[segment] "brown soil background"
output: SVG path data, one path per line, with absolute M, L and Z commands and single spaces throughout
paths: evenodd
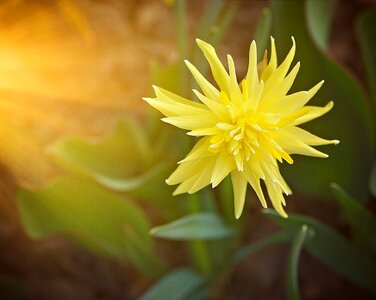
M 145 107 L 140 97 L 150 94 L 149 70 L 152 62 L 167 64 L 177 59 L 173 9 L 156 0 L 142 1 L 97 1 L 79 0 L 76 4 L 87 23 L 79 25 L 66 15 L 67 8 L 66 1 L 5 1 L 0 4 L 0 56 L 0 101 L 0 277 L 18 281 L 34 299 L 134 299 L 153 282 L 140 276 L 134 269 L 94 255 L 58 237 L 53 237 L 40 241 L 31 241 L 24 233 L 19 223 L 15 202 L 17 186 L 38 187 L 60 172 L 44 151 L 45 147 L 59 137 L 72 134 L 90 137 L 100 137 L 107 133 L 118 119 L 126 115 L 141 118 Z M 252 256 L 234 270 L 228 284 L 216 299 L 284 299 L 284 268 L 288 247 L 273 247 Z M 353 28 L 355 17 L 374 1 L 338 1 L 334 17 L 329 54 L 347 68 L 363 83 L 365 77 Z M 304 299 L 372 299 L 370 295 L 334 273 L 303 252 L 300 267 L 300 285 Z M 266 1 L 237 1 L 239 7 L 228 35 L 219 53 L 231 53 L 238 65 L 246 65 L 248 46 L 262 8 L 266 5 Z M 338 217 L 338 212 L 332 204 L 313 199 L 303 201 L 291 201 L 290 210 L 318 217 L 346 233 L 347 229 Z M 244 237 L 245 241 L 257 240 L 276 229 L 256 211 L 254 206 L 246 215 L 249 229 Z M 208 1 L 188 1 L 188 21 L 191 34 Z M 171 244 L 179 249 L 183 244 Z M 184 257 L 175 259 L 184 263 Z

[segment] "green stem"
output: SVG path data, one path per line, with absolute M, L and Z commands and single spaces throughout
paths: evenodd
M 198 270 L 204 274 L 211 274 L 212 272 L 211 260 L 206 241 L 198 240 L 194 240 L 189 242 L 190 251 L 193 262 L 195 266 Z M 196 213 L 202 211 L 200 200 L 198 194 L 191 194 L 193 195 L 188 195 L 187 208 L 188 213 Z
M 186 9 L 185 0 L 176 0 L 174 7 L 175 9 L 176 24 L 177 34 L 177 40 L 179 55 L 179 77 L 180 83 L 179 81 L 180 91 L 186 96 L 188 86 L 187 83 L 187 74 L 185 66 L 183 60 L 187 58 L 187 44 L 186 13 Z

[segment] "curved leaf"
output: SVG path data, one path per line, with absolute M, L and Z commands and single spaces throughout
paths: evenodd
M 376 217 L 365 207 L 353 198 L 343 189 L 337 184 L 333 183 L 331 186 L 332 191 L 344 214 L 351 227 L 356 242 L 360 243 L 364 245 L 369 245 L 376 254 L 376 238 L 375 234 L 376 230 Z
M 271 12 L 269 8 L 265 7 L 262 11 L 262 14 L 259 19 L 257 24 L 256 29 L 254 36 L 254 40 L 256 41 L 257 45 L 257 55 L 259 59 L 261 59 L 264 53 L 265 49 L 267 49 L 267 45 L 270 39 L 270 35 L 272 24 L 272 16 Z
M 217 214 L 211 213 L 196 213 L 181 218 L 170 223 L 152 228 L 150 232 L 153 236 L 163 238 L 175 240 L 194 240 L 196 239 L 201 240 L 222 239 L 230 236 L 235 232 L 230 227 L 226 226 L 222 220 Z
M 313 38 L 319 47 L 325 50 L 327 48 L 331 22 L 333 16 L 336 0 L 327 0 L 323 1 L 311 0 L 306 0 L 306 8 L 308 28 L 311 33 Z
M 130 120 L 122 120 L 117 126 L 115 130 L 109 137 L 98 140 L 86 140 L 79 138 L 72 137 L 63 139 L 52 145 L 48 148 L 48 152 L 52 154 L 57 161 L 70 170 L 93 177 L 100 176 L 104 176 L 108 178 L 129 178 L 139 173 L 147 167 L 146 153 L 148 152 L 147 140 L 144 133 L 138 125 Z
M 159 299 L 178 300 L 199 299 L 192 296 L 208 281 L 205 278 L 194 271 L 190 269 L 184 269 L 186 268 L 172 271 L 163 277 L 157 282 L 140 297 L 139 300 L 154 300 Z
M 374 109 L 376 105 L 376 55 L 375 57 L 376 49 L 375 31 L 376 25 L 376 7 L 372 7 L 372 8 L 363 13 L 358 19 L 356 24 L 357 34 L 360 43 L 360 47 L 362 52 L 362 56 L 365 68 L 367 73 L 368 79 L 368 85 L 373 101 Z
M 292 242 L 291 248 L 288 259 L 287 263 L 286 276 L 287 298 L 291 300 L 296 300 L 300 299 L 300 294 L 298 284 L 298 262 L 301 250 L 306 239 L 309 235 L 309 231 L 308 226 L 304 224 L 296 234 Z
M 328 226 L 317 220 L 306 216 L 290 214 L 288 218 L 282 218 L 274 210 L 265 209 L 264 213 L 285 229 L 290 230 L 294 229 L 297 230 L 305 224 L 316 233 L 314 238 L 307 240 L 304 246 L 307 251 L 316 258 L 337 272 L 355 283 L 376 294 L 376 260 L 370 254 L 344 238 Z
M 18 194 L 18 205 L 22 221 L 27 232 L 32 238 L 40 238 L 55 234 L 61 234 L 98 253 L 112 256 L 123 261 L 132 261 L 139 269 L 148 274 L 154 275 L 161 271 L 161 263 L 153 253 L 152 243 L 149 233 L 149 224 L 141 210 L 134 204 L 128 200 L 123 199 L 88 181 L 76 178 L 60 177 L 51 182 L 40 191 L 20 190 Z M 129 254 L 135 252 L 138 257 Z M 143 251 L 133 251 L 142 248 Z

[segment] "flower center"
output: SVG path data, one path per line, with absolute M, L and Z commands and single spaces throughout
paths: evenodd
M 251 155 L 255 154 L 259 146 L 259 135 L 263 130 L 258 124 L 245 119 L 246 118 L 239 118 L 234 124 L 224 123 L 217 123 L 216 126 L 220 131 L 219 133 L 213 136 L 210 140 L 211 145 L 209 146 L 209 150 L 215 153 L 218 153 L 222 151 L 226 151 L 233 156 L 234 160 L 239 171 L 243 171 L 244 167 L 244 162 L 250 159 Z

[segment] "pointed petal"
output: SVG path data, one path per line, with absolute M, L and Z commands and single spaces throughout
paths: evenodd
M 144 101 L 158 110 L 163 114 L 168 117 L 176 116 L 180 116 L 188 114 L 194 115 L 196 114 L 207 113 L 208 111 L 207 109 L 203 108 L 197 108 L 196 106 L 192 106 L 176 102 L 175 104 L 169 103 L 164 102 L 157 98 L 143 98 Z
M 161 120 L 165 122 L 180 128 L 187 130 L 194 130 L 200 128 L 212 127 L 216 125 L 215 124 L 219 122 L 219 119 L 211 112 L 207 113 L 205 113 L 193 115 L 181 116 L 162 118 Z
M 325 114 L 329 111 L 331 110 L 334 105 L 333 100 L 328 103 L 323 107 L 310 106 L 306 106 L 301 109 L 306 109 L 306 113 L 302 116 L 298 118 L 294 121 L 292 125 L 299 125 L 307 122 L 317 118 Z
M 219 128 L 215 126 L 212 127 L 199 129 L 189 131 L 186 135 L 199 137 L 202 136 L 210 136 L 215 135 L 221 133 L 221 130 L 217 129 Z
M 284 199 L 281 188 L 275 183 L 269 180 L 265 180 L 265 183 L 267 188 L 268 194 L 273 206 L 276 210 L 282 217 L 286 218 L 288 217 L 283 208 L 282 204 L 285 203 L 285 199 Z
M 249 51 L 249 61 L 248 68 L 246 76 L 246 80 L 248 89 L 248 95 L 250 96 L 255 94 L 257 85 L 258 85 L 259 80 L 258 76 L 257 63 L 257 49 L 255 41 L 252 41 Z
M 291 127 L 284 128 L 285 132 L 286 131 L 290 134 L 295 136 L 297 140 L 299 140 L 304 143 L 313 146 L 325 145 L 332 144 L 337 144 L 340 142 L 337 140 L 327 140 L 319 137 L 309 132 L 298 127 L 293 126 Z
M 226 107 L 217 101 L 215 101 L 210 98 L 203 95 L 199 92 L 197 90 L 193 89 L 193 91 L 198 98 L 203 103 L 215 114 L 220 118 L 225 121 L 228 121 L 229 119 L 229 115 L 228 115 Z
M 256 86 L 256 88 L 254 94 L 250 94 L 250 95 L 245 105 L 246 108 L 256 111 L 258 108 L 264 89 L 264 82 L 262 79 Z
M 205 160 L 201 159 L 193 161 L 192 161 L 180 164 L 178 166 L 175 170 L 169 177 L 165 182 L 169 185 L 173 185 L 178 184 L 187 180 L 192 177 L 196 176 L 205 165 Z
M 206 96 L 210 98 L 214 101 L 218 101 L 219 96 L 219 92 L 202 74 L 198 71 L 196 67 L 187 60 L 185 60 L 185 63 L 188 68 L 194 77 L 197 83 Z
M 281 64 L 271 75 L 268 80 L 269 81 L 274 81 L 278 79 L 283 79 L 286 75 L 287 74 L 295 55 L 296 46 L 295 41 L 295 40 L 292 36 L 292 40 L 293 44 L 290 50 L 285 59 Z
M 180 184 L 179 185 L 175 190 L 173 193 L 173 196 L 179 195 L 180 194 L 187 193 L 192 187 L 196 180 L 196 178 L 195 177 L 191 177 Z
M 278 102 L 271 103 L 270 107 L 268 107 L 268 111 L 277 112 L 281 113 L 286 114 L 292 113 L 302 108 L 317 92 L 321 87 L 325 81 L 321 81 L 309 90 L 307 91 L 300 91 L 280 98 Z
M 277 89 L 280 85 L 287 74 L 294 57 L 295 53 L 295 41 L 293 37 L 292 39 L 293 43 L 292 47 L 287 55 L 285 59 L 279 67 L 273 71 L 270 75 L 265 81 L 265 88 L 264 86 L 265 94 L 264 92 L 260 101 L 260 109 L 264 111 L 272 104 L 270 103 L 276 102 L 275 98 L 279 98 L 278 93 L 275 95 Z
M 234 194 L 234 201 L 235 215 L 236 219 L 239 219 L 242 213 L 245 201 L 246 192 L 247 186 L 247 181 L 244 177 L 242 173 L 235 170 L 235 171 L 231 172 L 231 176 Z
M 292 86 L 299 71 L 300 67 L 300 62 L 298 62 L 291 71 L 283 80 L 281 85 L 276 93 L 278 94 L 278 98 L 285 96 Z
M 196 39 L 197 44 L 204 54 L 209 64 L 214 78 L 221 90 L 222 90 L 229 94 L 229 76 L 226 71 L 218 57 L 214 48 L 209 44 L 199 39 Z
M 246 166 L 244 170 L 244 176 L 251 186 L 255 192 L 261 203 L 264 208 L 267 208 L 267 204 L 261 187 L 260 182 L 260 178 L 256 177 L 253 171 L 252 172 L 252 167 L 248 166 Z
M 204 105 L 194 101 L 189 100 L 176 94 L 162 88 L 155 86 L 153 86 L 154 91 L 158 99 L 159 100 L 167 103 L 174 104 L 174 105 L 178 103 L 180 104 L 190 106 L 188 107 L 194 106 L 198 108 L 205 109 L 206 109 Z
M 270 37 L 271 43 L 271 55 L 270 60 L 267 66 L 263 71 L 261 76 L 261 80 L 262 80 L 265 82 L 276 69 L 277 67 L 277 57 L 276 52 L 275 41 L 273 37 Z
M 218 155 L 212 175 L 211 180 L 212 186 L 213 188 L 217 186 L 229 173 L 235 169 L 235 165 L 234 162 L 233 157 L 228 154 L 227 150 L 222 150 Z
M 328 155 L 317 150 L 310 146 L 308 142 L 313 141 L 314 143 L 312 145 L 324 143 L 327 144 L 326 141 L 319 138 L 317 141 L 312 134 L 312 136 L 306 135 L 303 132 L 302 135 L 296 135 L 296 131 L 281 129 L 275 139 L 278 144 L 287 152 L 290 154 L 299 154 L 309 156 L 320 157 L 324 158 L 328 157 Z M 332 141 L 333 145 L 336 141 Z
M 198 191 L 210 184 L 211 177 L 214 167 L 215 163 L 215 159 L 216 158 L 212 157 L 209 159 L 205 160 L 205 165 L 200 171 L 196 177 L 196 179 L 192 186 L 188 192 L 190 194 L 196 193 Z
M 243 98 L 237 79 L 236 75 L 235 66 L 233 59 L 231 55 L 227 55 L 229 70 L 229 77 L 230 75 L 229 83 L 229 88 L 230 98 L 232 102 L 238 105 L 239 105 L 243 102 Z
M 182 163 L 198 159 L 202 157 L 205 157 L 213 154 L 207 150 L 210 145 L 210 137 L 208 138 L 201 138 L 194 146 L 187 156 L 182 160 L 178 162 L 178 164 L 182 164 Z

